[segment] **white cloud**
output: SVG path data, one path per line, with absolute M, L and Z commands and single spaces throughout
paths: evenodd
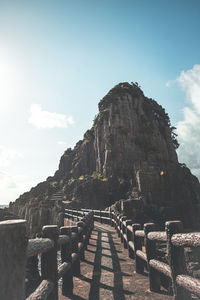
M 66 128 L 70 125 L 74 124 L 74 121 L 72 116 L 67 116 L 63 114 L 59 114 L 54 112 L 50 112 L 43 110 L 42 109 L 41 105 L 37 104 L 32 104 L 31 107 L 30 112 L 31 110 L 31 114 L 28 120 L 29 123 L 38 128 Z
M 177 129 L 178 137 L 180 144 L 179 150 L 178 148 L 179 161 L 186 163 L 189 168 L 191 168 L 192 172 L 200 178 L 200 65 L 195 65 L 192 69 L 186 71 L 182 71 L 180 75 L 177 80 L 179 84 L 180 84 L 186 95 L 187 106 L 183 107 L 183 120 L 178 122 L 176 125 Z
M 0 145 L 0 167 L 5 167 L 9 165 L 11 161 L 12 160 L 17 157 L 21 157 L 21 155 L 14 149 L 8 148 L 2 145 Z
M 5 188 L 9 189 L 10 188 L 16 188 L 16 184 L 13 180 L 11 176 L 9 176 L 6 172 L 0 171 L 0 183 L 1 181 L 0 189 Z
M 15 201 L 17 197 L 21 194 L 22 194 L 26 191 L 30 190 L 31 187 L 35 186 L 37 182 L 31 180 L 26 176 L 20 174 L 16 175 L 11 175 L 8 173 L 0 170 L 0 205 L 8 204 L 11 201 Z
M 58 143 L 57 141 L 58 145 L 66 146 L 68 144 L 64 141 L 58 141 Z

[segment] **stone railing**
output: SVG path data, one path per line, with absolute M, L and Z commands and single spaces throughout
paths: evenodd
M 109 224 L 111 225 L 112 216 L 112 212 L 108 211 L 101 210 L 83 209 L 79 210 L 65 209 L 65 216 L 66 218 L 70 218 L 71 220 L 75 220 L 81 216 L 85 214 L 83 213 L 93 212 L 94 216 L 94 221 L 97 221 L 101 223 Z
M 0 299 L 5 300 L 25 300 L 25 273 L 27 260 L 31 257 L 41 254 L 41 283 L 36 289 L 26 300 L 58 300 L 58 280 L 62 277 L 62 293 L 64 296 L 73 294 L 73 275 L 80 275 L 80 259 L 84 259 L 84 250 L 86 249 L 93 226 L 93 213 L 84 213 L 84 215 L 75 226 L 64 226 L 59 228 L 55 225 L 48 225 L 43 227 L 42 232 L 42 238 L 31 239 L 27 239 L 26 220 L 12 220 L 0 222 L 0 236 L 1 240 L 0 249 L 0 268 L 1 272 L 0 289 Z M 59 248 L 61 251 L 61 257 L 62 263 L 58 268 L 57 257 L 57 252 Z
M 145 223 L 142 229 L 140 224 L 133 224 L 132 220 L 128 220 L 126 216 L 112 212 L 106 211 L 84 209 L 80 211 L 86 212 L 93 211 L 94 215 L 94 220 L 114 226 L 117 231 L 121 241 L 128 250 L 130 258 L 135 259 L 136 267 L 136 272 L 142 274 L 145 267 L 149 274 L 149 280 L 150 290 L 156 292 L 160 290 L 161 285 L 168 289 L 168 293 L 173 293 L 175 300 L 187 300 L 191 299 L 191 294 L 193 294 L 200 298 L 200 280 L 187 275 L 184 253 L 184 247 L 199 247 L 200 251 L 200 232 L 183 233 L 183 224 L 179 221 L 168 221 L 165 225 L 165 231 L 157 231 L 155 223 Z M 164 247 L 166 251 L 164 261 L 160 259 L 160 247 Z

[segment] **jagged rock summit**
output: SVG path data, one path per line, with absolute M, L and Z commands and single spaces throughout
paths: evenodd
M 41 214 L 45 214 L 45 220 L 53 218 L 50 212 L 52 205 L 49 200 L 54 193 L 62 191 L 67 202 L 74 207 L 104 208 L 115 204 L 118 200 L 125 199 L 121 206 L 131 218 L 137 221 L 154 221 L 162 223 L 167 219 L 182 219 L 186 227 L 199 227 L 199 221 L 198 216 L 200 204 L 200 185 L 197 178 L 191 174 L 189 169 L 183 164 L 179 164 L 177 157 L 176 150 L 178 143 L 168 116 L 165 111 L 155 100 L 145 97 L 137 83 L 120 83 L 112 89 L 99 103 L 99 113 L 96 117 L 92 128 L 85 133 L 84 139 L 78 142 L 73 150 L 71 148 L 67 149 L 61 158 L 59 168 L 54 175 L 28 192 L 19 197 L 14 203 L 10 204 L 10 210 L 17 214 L 30 220 L 32 219 L 31 207 L 34 207 L 35 220 L 39 218 L 41 223 Z M 61 204 L 57 200 L 56 204 L 60 213 L 62 209 Z

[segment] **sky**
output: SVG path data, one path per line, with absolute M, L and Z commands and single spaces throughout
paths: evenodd
M 138 82 L 147 97 L 153 98 L 164 107 L 170 118 L 172 125 L 176 126 L 180 145 L 178 152 L 180 162 L 184 162 L 200 179 L 200 41 L 199 37 L 200 27 L 200 0 L 82 0 L 13 0 L 0 0 L 0 167 L 0 204 L 7 204 L 38 183 L 43 181 L 57 170 L 60 157 L 67 148 L 72 147 L 83 137 L 84 132 L 92 126 L 93 120 L 98 111 L 98 103 L 112 87 L 120 82 Z

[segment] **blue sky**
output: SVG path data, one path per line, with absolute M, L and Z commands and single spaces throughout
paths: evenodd
M 4 204 L 15 200 L 19 195 L 50 175 L 57 169 L 60 157 L 66 148 L 73 147 L 78 140 L 82 138 L 85 131 L 92 126 L 92 122 L 98 111 L 97 106 L 99 101 L 115 84 L 125 81 L 137 81 L 147 96 L 153 98 L 167 110 L 173 124 L 177 125 L 181 144 L 179 158 L 192 168 L 194 174 L 200 174 L 200 148 L 199 139 L 200 133 L 198 129 L 200 113 L 200 44 L 199 36 L 200 28 L 200 0 L 183 1 L 185 0 L 166 1 L 162 0 L 102 1 L 37 0 L 21 1 L 0 0 L 0 127 L 0 165 L 1 195 L 0 202 Z

